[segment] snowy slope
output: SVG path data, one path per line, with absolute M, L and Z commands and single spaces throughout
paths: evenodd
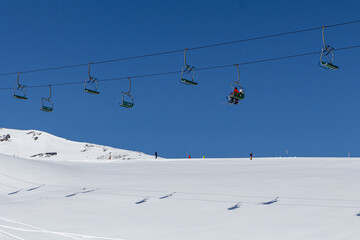
M 93 144 L 76 142 L 57 137 L 48 133 L 34 130 L 17 130 L 2 128 L 0 128 L 0 152 L 7 155 L 30 159 L 40 159 L 63 160 L 117 160 L 132 159 L 153 158 L 153 157 L 140 152 L 130 151 Z
M 354 240 L 360 239 L 360 201 L 360 159 L 332 158 L 277 158 L 253 159 L 199 159 L 155 160 L 71 162 L 38 161 L 0 155 L 0 239 L 21 239 L 30 240 L 67 239 L 160 240 L 239 239 L 314 240 L 323 239 L 332 240 L 347 239 Z

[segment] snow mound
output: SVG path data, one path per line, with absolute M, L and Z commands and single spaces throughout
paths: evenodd
M 7 155 L 28 159 L 40 159 L 63 160 L 67 161 L 76 160 L 120 160 L 143 159 L 154 158 L 151 156 L 140 152 L 118 149 L 110 147 L 88 143 L 77 142 L 58 137 L 45 132 L 34 130 L 19 130 L 0 128 L 0 153 Z

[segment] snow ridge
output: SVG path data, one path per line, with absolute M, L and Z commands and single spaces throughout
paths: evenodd
M 45 132 L 34 130 L 19 130 L 0 128 L 0 153 L 27 159 L 36 159 L 66 161 L 83 160 L 81 161 L 89 160 L 108 161 L 140 159 L 144 159 L 155 158 L 151 156 L 140 152 L 119 149 L 96 144 L 76 142 L 61 138 Z

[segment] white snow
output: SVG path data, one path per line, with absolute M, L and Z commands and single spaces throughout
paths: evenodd
M 360 191 L 360 158 L 255 158 L 251 161 L 247 159 L 143 159 L 128 161 L 50 161 L 27 159 L 0 154 L 0 239 L 23 239 L 28 240 L 69 239 L 156 240 L 169 239 L 180 240 L 256 239 L 317 240 L 360 239 Z M 0 141 L 1 152 L 6 150 Z M 19 137 L 15 141 L 26 141 Z
M 35 159 L 68 160 L 113 160 L 120 159 L 124 160 L 148 158 L 153 158 L 152 156 L 139 152 L 125 150 L 88 143 L 75 142 L 58 137 L 45 132 L 34 130 L 19 130 L 0 128 L 0 153 L 7 154 L 7 155 L 30 159 Z M 9 139 L 5 140 L 7 135 L 10 135 Z M 56 155 L 51 155 L 51 153 L 56 153 Z

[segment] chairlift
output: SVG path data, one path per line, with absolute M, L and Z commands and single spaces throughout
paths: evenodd
M 323 46 L 320 57 L 320 66 L 326 69 L 337 70 L 339 67 L 333 64 L 334 56 L 334 48 L 327 44 L 326 44 L 325 40 L 325 36 L 324 31 L 326 26 L 323 26 L 322 28 L 322 32 Z
M 89 63 L 88 68 L 88 77 L 90 78 L 85 81 L 84 91 L 91 94 L 96 94 L 97 96 L 100 92 L 98 90 L 98 82 L 97 78 L 95 78 L 91 77 L 90 72 L 90 67 L 92 63 Z
M 126 108 L 133 108 L 134 106 L 134 99 L 132 95 L 130 94 L 131 90 L 131 79 L 129 76 L 128 80 L 129 78 L 129 90 L 128 92 L 124 92 L 122 91 L 121 93 L 122 101 L 119 105 Z
M 27 94 L 26 86 L 25 85 L 21 85 L 19 82 L 19 77 L 21 72 L 18 72 L 17 77 L 17 87 L 14 88 L 13 98 L 14 97 L 18 99 L 27 100 L 28 98 L 26 94 Z
M 49 85 L 49 97 L 47 98 L 42 98 L 41 101 L 41 106 L 40 110 L 43 111 L 48 112 L 52 112 L 53 110 L 53 103 L 50 98 L 51 98 L 51 85 Z
M 235 105 L 239 103 L 239 102 L 237 101 L 242 100 L 245 98 L 245 93 L 246 89 L 241 85 L 239 84 L 240 76 L 240 72 L 238 64 L 236 64 L 237 69 L 238 73 L 238 79 L 236 82 L 232 82 L 231 85 L 232 89 L 233 89 L 232 93 L 228 96 L 228 102 L 229 104 L 233 104 Z M 239 90 L 237 91 L 239 92 L 235 92 L 235 89 Z
M 197 85 L 198 83 L 194 81 L 195 75 L 195 67 L 188 65 L 186 61 L 186 53 L 187 49 L 185 47 L 184 54 L 184 59 L 185 65 L 182 69 L 180 81 L 181 81 L 181 83 L 189 85 Z

